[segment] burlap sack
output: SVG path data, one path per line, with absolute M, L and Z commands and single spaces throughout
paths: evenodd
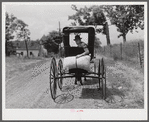
M 85 70 L 90 71 L 90 56 L 88 55 L 84 56 L 81 57 L 76 59 L 76 57 L 74 56 L 64 58 L 63 65 L 64 70 L 66 70 L 76 68 L 84 69 Z

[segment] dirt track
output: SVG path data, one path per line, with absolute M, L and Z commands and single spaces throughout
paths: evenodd
M 83 86 L 78 85 L 78 86 L 71 91 L 69 91 L 70 95 L 75 97 L 70 101 L 70 102 L 62 104 L 58 104 L 54 102 L 51 98 L 51 96 L 49 88 L 49 73 L 50 59 L 46 63 L 39 66 L 36 66 L 29 70 L 7 81 L 6 82 L 6 108 L 69 108 L 74 109 L 72 108 L 83 109 L 87 109 L 110 108 L 143 108 L 144 106 L 144 98 L 143 94 L 144 79 L 143 74 L 139 72 L 139 71 L 125 65 L 120 62 L 114 62 L 112 59 L 106 58 L 105 59 L 107 78 L 107 98 L 106 100 L 102 100 L 101 96 L 101 92 L 98 88 L 98 81 L 94 79 L 87 79 L 87 81 L 83 81 Z M 65 78 L 64 82 L 64 86 L 74 86 L 74 79 L 70 79 L 66 80 Z M 67 94 L 68 92 L 59 92 L 58 91 L 59 95 L 63 94 Z

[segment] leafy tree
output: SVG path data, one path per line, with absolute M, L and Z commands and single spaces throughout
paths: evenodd
M 14 38 L 16 34 L 18 39 L 22 39 L 25 40 L 26 47 L 27 51 L 27 57 L 28 55 L 27 40 L 29 40 L 30 39 L 29 34 L 30 36 L 30 32 L 28 28 L 27 27 L 28 25 L 24 22 L 16 17 L 12 14 L 10 16 L 6 11 L 5 18 L 6 21 L 5 25 L 5 29 L 6 41 L 5 39 L 6 43 L 6 54 L 7 56 L 10 55 L 10 51 L 11 53 L 10 49 L 13 48 L 13 45 L 11 41 L 11 40 L 15 39 Z
M 13 15 L 11 14 L 10 16 L 6 11 L 5 16 L 5 43 L 6 49 L 5 47 L 6 51 L 6 56 L 9 56 L 11 52 L 13 49 L 13 45 L 11 41 L 14 37 L 14 35 L 13 35 L 16 29 L 17 28 L 15 28 L 17 24 L 16 24 L 15 20 L 18 19 Z
M 53 32 L 48 32 L 50 33 L 46 36 L 47 35 L 43 35 L 41 39 L 40 39 L 45 48 L 49 51 L 47 52 L 51 52 L 58 53 L 59 49 L 59 45 L 61 42 L 61 38 L 59 38 L 60 36 L 58 31 L 51 31 Z
M 129 31 L 132 33 L 135 28 L 136 30 L 139 26 L 142 29 L 144 29 L 144 6 L 142 5 L 112 5 L 108 6 L 102 6 L 103 8 L 107 13 L 107 17 L 110 18 L 112 24 L 116 25 L 118 33 L 119 32 L 121 33 L 118 36 L 118 38 L 122 36 L 123 38 L 123 42 L 126 42 L 126 36 Z
M 109 29 L 105 14 L 104 13 L 103 8 L 99 6 L 94 5 L 94 6 L 89 7 L 89 8 L 85 6 L 86 7 L 78 9 L 76 6 L 77 5 L 72 5 L 72 9 L 76 11 L 76 13 L 75 14 L 68 17 L 69 20 L 74 20 L 74 22 L 70 23 L 75 26 L 78 24 L 81 25 L 92 25 L 96 27 L 98 26 L 96 25 L 103 25 L 103 29 L 97 29 L 95 30 L 99 33 L 101 32 L 106 35 L 107 41 L 107 45 L 111 44 L 110 43 Z
M 17 38 L 24 40 L 25 42 L 27 54 L 28 59 L 29 58 L 28 49 L 28 42 L 30 39 L 30 32 L 28 28 L 27 29 L 28 25 L 26 23 L 19 19 L 17 19 Z

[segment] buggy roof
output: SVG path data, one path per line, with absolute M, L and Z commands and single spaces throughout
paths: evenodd
M 92 34 L 95 34 L 95 27 L 93 26 L 68 26 L 63 28 L 63 33 L 67 33 L 76 32 L 78 33 L 81 32 L 79 33 L 84 32 L 88 32 Z

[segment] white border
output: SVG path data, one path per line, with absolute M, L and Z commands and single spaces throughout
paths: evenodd
M 88 5 L 86 4 L 91 5 L 99 5 L 97 4 L 102 5 L 128 5 L 132 4 L 137 5 L 146 5 L 144 4 L 148 5 L 147 4 L 146 2 L 77 2 L 73 1 L 75 2 L 3 2 L 3 4 L 8 5 L 72 5 L 70 4 L 81 5 L 83 4 Z
M 2 81 L 3 79 L 2 86 L 2 120 L 147 120 L 147 72 L 147 2 L 47 2 L 43 3 L 37 2 L 29 2 L 31 3 L 23 2 L 17 2 L 12 3 L 4 2 L 2 4 L 2 25 L 5 25 L 5 5 L 68 5 L 73 4 L 77 5 L 86 4 L 97 4 L 98 3 L 106 5 L 116 5 L 114 4 L 122 5 L 127 4 L 145 5 L 145 11 L 144 15 L 145 17 L 144 40 L 145 58 L 144 56 L 145 66 L 144 73 L 145 77 L 144 82 L 144 91 L 145 91 L 144 95 L 145 100 L 144 109 L 127 109 L 129 110 L 123 109 L 80 109 L 84 111 L 79 113 L 75 112 L 71 112 L 71 110 L 69 109 L 5 109 L 5 40 L 5 26 L 2 26 L 3 31 L 2 38 L 2 65 L 3 71 L 2 69 L 3 74 Z
M 3 25 L 5 25 L 5 6 L 2 4 L 2 16 L 1 20 L 2 18 L 2 110 L 5 110 L 5 65 L 6 67 L 5 62 L 5 26 L 4 27 Z M 2 111 L 2 120 L 3 118 L 3 114 L 4 114 Z

